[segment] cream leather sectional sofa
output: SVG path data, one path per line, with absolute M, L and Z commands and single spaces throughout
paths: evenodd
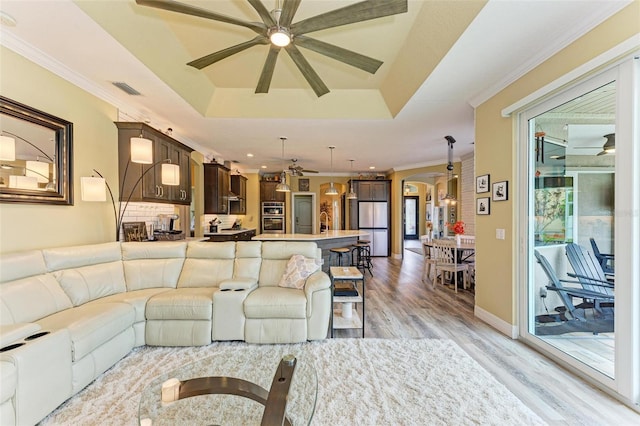
M 205 345 L 216 340 L 244 340 L 251 343 L 289 343 L 323 339 L 327 334 L 331 305 L 330 278 L 320 270 L 307 277 L 303 290 L 277 286 L 292 255 L 297 254 L 320 261 L 321 253 L 314 242 L 191 242 L 110 243 L 39 250 L 3 255 L 0 260 L 0 425 L 34 425 L 62 403 L 87 385 L 136 347 L 142 345 L 175 346 Z

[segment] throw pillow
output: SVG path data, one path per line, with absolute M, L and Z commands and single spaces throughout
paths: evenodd
M 300 289 L 304 288 L 305 282 L 310 275 L 318 270 L 320 266 L 316 260 L 308 258 L 298 254 L 292 256 L 288 262 L 283 275 L 278 285 L 278 286 L 282 287 Z

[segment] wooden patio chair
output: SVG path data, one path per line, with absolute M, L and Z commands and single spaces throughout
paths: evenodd
M 606 308 L 613 307 L 614 282 L 606 276 L 599 263 L 595 257 L 587 250 L 578 244 L 572 243 L 568 243 L 565 249 L 568 260 L 574 272 L 567 275 L 578 280 L 583 289 L 602 295 L 604 295 L 593 300 L 595 309 L 601 313 Z
M 587 309 L 596 309 L 595 301 L 605 301 L 611 304 L 611 308 L 605 312 L 596 310 L 599 315 L 605 317 L 613 317 L 613 307 L 614 295 L 601 292 L 602 291 L 591 291 L 575 285 L 580 285 L 579 281 L 562 280 L 558 278 L 555 271 L 546 258 L 535 249 L 534 254 L 549 281 L 548 285 L 546 286 L 547 290 L 553 291 L 557 293 L 562 301 L 566 310 L 574 320 L 583 321 L 588 321 L 584 311 Z M 573 298 L 581 299 L 581 303 L 574 305 Z M 564 285 L 569 283 L 569 286 Z
M 601 253 L 596 242 L 594 238 L 590 238 L 590 243 L 594 254 L 596 258 L 599 262 L 603 270 L 607 274 L 614 274 L 615 272 L 614 265 L 615 257 L 613 254 L 609 254 Z
M 458 263 L 457 248 L 456 240 L 432 240 L 432 246 L 436 261 L 435 266 L 436 279 L 439 270 L 441 273 L 441 282 L 444 286 L 444 272 L 453 273 L 454 289 L 457 293 L 458 272 L 463 272 L 463 288 L 466 289 L 468 282 L 468 265 L 463 263 Z

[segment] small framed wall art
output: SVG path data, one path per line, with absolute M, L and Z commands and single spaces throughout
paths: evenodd
M 493 183 L 492 189 L 492 201 L 504 201 L 508 200 L 508 181 L 500 181 Z
M 476 193 L 482 193 L 489 192 L 490 177 L 489 173 L 484 175 L 478 176 L 476 178 Z
M 477 198 L 476 203 L 477 203 L 476 208 L 476 214 L 479 215 L 489 215 L 490 213 L 490 198 L 488 197 L 483 197 L 481 198 Z
M 309 179 L 305 178 L 302 178 L 298 180 L 298 187 L 299 191 L 309 191 L 309 185 L 310 187 Z

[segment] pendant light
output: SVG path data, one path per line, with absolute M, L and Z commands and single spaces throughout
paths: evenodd
M 357 199 L 357 195 L 354 190 L 353 187 L 353 176 L 351 178 L 350 187 L 350 191 L 347 196 L 346 198 L 350 200 L 354 200 Z M 350 168 L 351 170 L 351 175 L 353 175 L 353 165 L 354 160 L 352 159 L 350 160 L 349 160 L 351 164 Z
M 444 198 L 444 202 L 447 204 L 455 204 L 457 200 L 455 196 L 452 193 L 450 184 L 453 178 L 453 169 L 454 169 L 452 161 L 453 159 L 453 144 L 457 141 L 451 136 L 444 136 L 447 141 L 449 149 L 448 150 L 447 178 L 447 193 Z
M 335 148 L 335 146 L 329 146 L 329 147 L 331 154 L 331 178 L 330 187 L 325 193 L 325 195 L 329 195 L 334 196 L 338 195 L 338 191 L 337 190 L 334 186 L 333 179 L 333 151 Z
M 291 191 L 290 187 L 286 184 L 286 173 L 284 169 L 284 146 L 285 140 L 288 138 L 284 137 L 279 137 L 282 142 L 282 153 L 281 160 L 282 170 L 280 178 L 280 182 L 276 187 L 275 191 L 280 192 L 289 192 Z

